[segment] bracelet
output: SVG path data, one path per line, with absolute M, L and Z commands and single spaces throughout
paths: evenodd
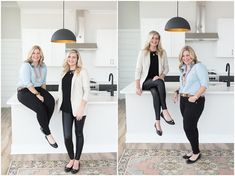
M 179 90 L 174 91 L 178 94 L 179 94 Z
M 38 92 L 34 94 L 35 96 L 40 95 L 40 93 Z

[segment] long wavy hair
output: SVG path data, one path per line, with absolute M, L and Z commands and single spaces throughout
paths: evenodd
M 40 54 L 40 59 L 38 64 L 40 65 L 38 66 L 43 66 L 44 64 L 44 55 L 40 46 L 36 45 L 34 45 L 29 52 L 26 60 L 24 61 L 30 64 L 34 63 L 33 62 L 32 57 L 33 53 L 37 48 L 39 50 Z
M 68 51 L 67 52 L 66 57 L 64 61 L 63 68 L 63 73 L 67 73 L 70 69 L 68 62 L 68 58 L 70 54 L 75 53 L 77 57 L 77 61 L 76 66 L 75 73 L 79 74 L 82 68 L 82 62 L 80 54 L 76 49 L 72 49 Z
M 195 52 L 191 46 L 184 46 L 181 50 L 179 56 L 179 63 L 180 61 L 179 67 L 180 71 L 182 71 L 182 67 L 184 64 L 183 60 L 182 59 L 184 51 L 188 51 L 190 56 L 192 59 L 192 63 L 193 65 L 199 62 L 195 53 Z
M 157 54 L 161 56 L 162 57 L 164 49 L 163 48 L 161 42 L 161 38 L 160 34 L 156 31 L 152 30 L 154 31 L 151 31 L 149 32 L 148 37 L 143 48 L 144 51 L 146 51 L 145 55 L 146 54 L 149 52 L 150 52 L 150 44 L 151 40 L 155 34 L 156 35 L 159 37 L 159 42 L 156 49 Z

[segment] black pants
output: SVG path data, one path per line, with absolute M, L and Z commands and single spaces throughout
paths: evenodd
M 197 125 L 199 119 L 203 111 L 205 102 L 205 97 L 200 97 L 197 101 L 193 103 L 188 101 L 188 97 L 182 97 L 181 95 L 180 102 L 180 107 L 181 113 L 183 117 L 183 127 L 187 137 L 191 145 L 192 150 L 194 154 L 198 154 L 200 152 L 199 147 L 199 135 Z
M 24 105 L 34 111 L 37 115 L 37 119 L 45 134 L 46 135 L 52 134 L 51 133 L 49 127 L 49 123 L 53 113 L 55 104 L 55 101 L 53 97 L 49 92 L 44 89 L 40 87 L 36 87 L 35 89 L 40 93 L 40 95 L 44 97 L 44 102 L 40 101 L 37 97 L 26 88 L 19 91 L 18 92 L 17 96 L 19 101 Z
M 74 159 L 79 160 L 81 155 L 84 143 L 84 140 L 83 129 L 86 116 L 83 116 L 81 120 L 76 120 L 72 113 L 62 112 L 62 119 L 63 125 L 64 139 L 65 145 L 69 156 L 71 160 Z M 75 121 L 74 125 L 75 127 L 76 145 L 76 153 L 74 157 L 74 153 L 72 137 L 72 126 L 74 121 Z
M 154 81 L 151 79 L 149 79 L 144 82 L 142 87 L 144 91 L 145 90 L 150 90 L 153 98 L 153 103 L 155 112 L 156 120 L 160 120 L 160 114 L 161 106 L 163 110 L 166 109 L 167 109 L 166 102 L 166 95 L 165 84 L 163 80 L 161 79 L 159 79 Z

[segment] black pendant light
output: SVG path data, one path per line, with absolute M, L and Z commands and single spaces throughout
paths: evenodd
M 188 22 L 188 21 L 183 18 L 178 16 L 178 0 L 177 3 L 177 17 L 174 17 L 169 20 L 165 26 L 165 31 L 174 32 L 186 32 L 191 30 L 190 26 Z
M 51 42 L 60 43 L 75 43 L 76 41 L 76 37 L 73 33 L 73 32 L 69 30 L 64 28 L 64 0 L 63 3 L 63 29 L 60 29 L 58 30 L 52 35 Z

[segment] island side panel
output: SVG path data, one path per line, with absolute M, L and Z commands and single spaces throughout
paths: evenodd
M 179 105 L 178 101 L 175 105 L 171 100 L 173 93 L 167 93 L 166 101 L 169 111 L 174 119 L 176 124 L 172 126 L 167 124 L 161 117 L 161 123 L 163 131 L 163 136 L 159 136 L 156 134 L 154 126 L 155 118 L 151 94 L 149 93 L 142 94 L 142 96 L 138 96 L 132 93 L 126 93 L 126 121 L 127 125 L 126 140 L 127 143 L 186 143 L 188 142 L 183 130 L 183 121 L 182 116 L 180 112 Z M 234 121 L 234 109 L 233 111 L 234 104 L 233 100 L 234 94 L 219 94 L 207 93 L 206 98 L 205 108 L 200 118 L 198 126 L 200 134 L 199 137 L 201 143 L 233 143 L 234 131 L 233 133 L 234 127 L 233 128 Z

